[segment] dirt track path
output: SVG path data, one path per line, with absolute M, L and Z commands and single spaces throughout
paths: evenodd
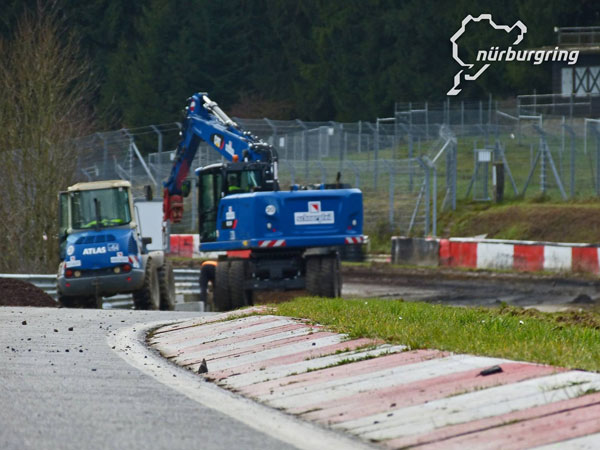
M 355 297 L 402 298 L 409 301 L 423 301 L 465 306 L 494 306 L 504 302 L 510 305 L 525 307 L 533 307 L 546 311 L 552 311 L 576 308 L 587 308 L 600 304 L 600 281 L 589 279 L 569 279 L 547 276 L 536 276 L 521 274 L 507 274 L 424 269 L 400 269 L 382 265 L 374 268 L 356 267 L 347 267 L 344 271 L 343 297 Z

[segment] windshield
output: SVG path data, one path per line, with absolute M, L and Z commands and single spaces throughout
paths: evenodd
M 259 170 L 246 170 L 242 171 L 230 172 L 227 175 L 227 189 L 229 194 L 234 193 L 240 193 L 253 192 L 259 190 L 262 183 L 262 172 Z
M 74 229 L 82 229 L 93 228 L 97 226 L 106 227 L 113 227 L 128 224 L 131 220 L 128 193 L 127 189 L 121 188 L 113 188 L 72 192 L 71 197 L 72 219 L 72 225 Z

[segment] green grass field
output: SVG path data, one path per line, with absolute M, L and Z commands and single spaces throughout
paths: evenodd
M 397 300 L 360 299 L 352 300 L 303 297 L 279 304 L 268 312 L 286 316 L 307 318 L 337 332 L 348 334 L 350 338 L 368 337 L 381 339 L 389 343 L 406 345 L 413 349 L 429 348 L 461 353 L 499 357 L 594 371 L 600 371 L 600 315 L 594 312 L 547 313 L 505 306 L 495 309 L 452 307 Z

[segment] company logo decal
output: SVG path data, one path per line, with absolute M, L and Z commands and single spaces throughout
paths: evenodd
M 103 247 L 89 248 L 84 249 L 82 254 L 85 255 L 90 255 L 103 254 L 107 253 L 107 251 L 106 247 L 102 246 Z
M 562 50 L 557 47 L 549 50 L 513 49 L 512 45 L 519 45 L 527 32 L 527 26 L 520 21 L 516 21 L 512 26 L 497 24 L 493 21 L 491 14 L 482 14 L 476 17 L 468 15 L 464 18 L 459 29 L 450 39 L 452 46 L 452 57 L 462 68 L 454 75 L 454 85 L 446 94 L 452 96 L 459 94 L 462 90 L 460 86 L 463 81 L 474 81 L 489 68 L 491 62 L 529 62 L 536 65 L 549 61 L 564 61 L 571 65 L 576 64 L 579 54 L 579 50 Z M 492 45 L 489 49 L 478 49 L 475 63 L 463 61 L 459 55 L 459 46 L 457 41 L 466 31 L 467 25 L 472 22 L 480 22 L 487 21 L 492 28 L 505 32 L 509 35 L 516 32 L 516 36 L 510 47 L 502 48 Z
M 335 216 L 334 211 L 321 211 L 321 201 L 308 201 L 308 212 L 294 212 L 294 221 L 296 225 L 305 225 L 328 224 L 335 224 Z
M 213 145 L 219 149 L 223 149 L 225 142 L 224 137 L 218 134 L 214 134 L 211 136 L 211 140 L 213 144 Z

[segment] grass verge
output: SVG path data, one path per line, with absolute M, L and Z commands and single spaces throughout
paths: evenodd
M 489 238 L 525 240 L 560 242 L 600 242 L 600 208 L 597 201 L 586 201 L 553 203 L 546 197 L 540 197 L 527 200 L 511 200 L 499 205 L 487 202 L 481 203 L 461 201 L 456 211 L 448 211 L 441 213 L 438 222 L 440 234 L 447 236 L 462 237 L 481 235 L 485 234 Z
M 352 338 L 368 337 L 382 339 L 389 343 L 407 345 L 412 349 L 431 348 L 459 353 L 500 357 L 594 371 L 600 371 L 600 315 L 596 313 L 577 312 L 563 313 L 542 313 L 538 311 L 506 306 L 497 309 L 453 307 L 416 302 L 409 302 L 372 299 L 359 299 L 355 300 L 302 297 L 276 306 L 275 314 L 306 318 L 330 328 L 336 332 L 348 334 Z

